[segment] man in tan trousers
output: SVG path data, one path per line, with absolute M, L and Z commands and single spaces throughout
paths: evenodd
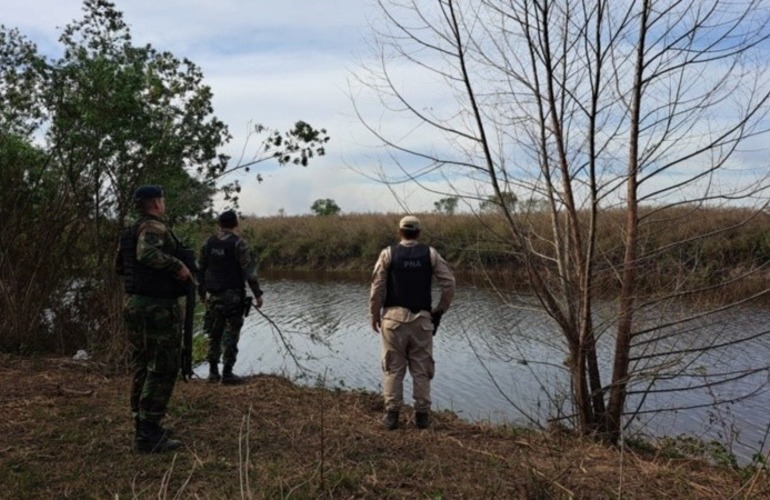
M 455 293 L 455 279 L 447 263 L 435 249 L 418 242 L 422 227 L 419 219 L 413 216 L 405 216 L 399 223 L 400 243 L 383 249 L 374 268 L 369 301 L 372 329 L 381 334 L 381 361 L 383 373 L 383 394 L 386 413 L 383 418 L 383 426 L 389 430 L 397 429 L 399 424 L 399 414 L 403 401 L 403 381 L 408 367 L 413 382 L 415 425 L 422 430 L 430 425 L 430 383 L 434 373 L 434 363 L 432 351 L 435 326 L 449 307 Z M 434 276 L 442 290 L 437 306 L 432 309 L 431 285 Z

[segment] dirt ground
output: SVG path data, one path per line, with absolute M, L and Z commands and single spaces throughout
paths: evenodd
M 240 386 L 222 386 L 195 380 L 177 385 L 165 423 L 186 445 L 176 454 L 139 455 L 131 449 L 133 427 L 128 407 L 129 376 L 111 373 L 96 363 L 57 358 L 20 358 L 0 354 L 0 472 L 0 498 L 539 498 L 770 498 L 770 483 L 764 470 L 738 470 L 710 465 L 700 460 L 666 457 L 661 452 L 622 450 L 579 439 L 564 433 L 545 433 L 467 423 L 448 413 L 436 413 L 430 430 L 418 430 L 408 420 L 410 411 L 403 414 L 401 429 L 390 432 L 381 429 L 382 402 L 377 395 L 352 391 L 336 391 L 296 385 L 283 377 L 256 375 Z

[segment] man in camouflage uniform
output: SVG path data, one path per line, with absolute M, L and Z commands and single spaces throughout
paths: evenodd
M 133 375 L 130 400 L 136 427 L 134 446 L 137 452 L 154 453 L 172 450 L 181 447 L 181 442 L 169 438 L 169 431 L 159 425 L 165 414 L 178 375 L 182 335 L 178 298 L 183 295 L 193 278 L 190 269 L 178 258 L 182 245 L 162 220 L 166 210 L 163 190 L 160 186 L 146 185 L 135 190 L 133 199 L 140 218 L 122 233 L 117 261 L 117 270 L 124 278 L 125 300 L 124 315 L 129 337 Z
M 262 306 L 263 300 L 256 269 L 256 264 L 248 245 L 244 239 L 237 234 L 238 218 L 234 211 L 230 210 L 221 213 L 218 219 L 219 231 L 205 242 L 201 249 L 199 257 L 199 296 L 206 304 L 206 311 L 204 321 L 204 329 L 208 336 L 208 353 L 207 357 L 210 367 L 208 381 L 226 384 L 236 384 L 242 382 L 241 378 L 233 374 L 233 367 L 237 359 L 239 337 L 247 308 L 251 306 L 250 299 L 246 296 L 244 282 L 248 283 L 254 298 L 254 304 L 258 309 Z M 223 370 L 220 378 L 218 366 L 221 354 Z
M 413 380 L 413 390 L 415 417 L 415 425 L 422 430 L 430 426 L 430 384 L 434 374 L 434 362 L 432 354 L 433 336 L 443 313 L 449 308 L 455 292 L 455 279 L 447 263 L 434 248 L 418 242 L 421 226 L 419 219 L 413 216 L 405 216 L 399 223 L 400 243 L 383 249 L 374 268 L 369 301 L 372 329 L 381 335 L 381 363 L 383 374 L 383 394 L 386 413 L 383 418 L 383 426 L 389 430 L 397 429 L 399 424 L 399 414 L 403 401 L 403 381 L 408 367 Z M 431 287 L 433 278 L 437 279 L 441 292 L 436 308 L 432 308 Z

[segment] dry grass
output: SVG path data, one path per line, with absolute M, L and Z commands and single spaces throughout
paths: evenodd
M 4 498 L 518 498 L 756 498 L 770 495 L 770 483 L 764 471 L 753 473 L 715 467 L 696 460 L 675 460 L 612 448 L 559 433 L 539 433 L 466 423 L 447 413 L 436 414 L 432 429 L 420 432 L 402 416 L 403 428 L 393 432 L 382 431 L 378 420 L 382 411 L 380 397 L 368 393 L 332 391 L 295 385 L 284 378 L 265 375 L 251 377 L 243 386 L 225 387 L 198 381 L 178 384 L 167 420 L 186 447 L 176 455 L 137 455 L 131 451 L 132 426 L 127 406 L 129 377 L 106 374 L 98 365 L 57 358 L 23 359 L 0 356 L 0 409 L 5 417 L 0 424 L 0 495 Z

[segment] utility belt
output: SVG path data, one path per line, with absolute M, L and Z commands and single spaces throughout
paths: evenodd
M 207 290 L 207 293 L 217 309 L 224 315 L 229 316 L 246 316 L 251 305 L 251 300 L 246 294 L 245 290 L 239 289 Z
M 422 309 L 416 312 L 414 312 L 409 309 L 398 306 L 391 306 L 393 307 L 384 308 L 382 318 L 402 322 L 407 322 L 416 320 L 415 316 L 430 319 L 433 325 L 433 335 L 435 335 L 442 318 L 444 312 L 434 312 Z
M 404 306 L 394 305 L 390 305 L 383 308 L 384 311 L 395 309 L 399 309 L 408 311 L 414 314 L 418 314 L 424 312 L 430 313 L 430 309 L 420 308 L 418 307 L 412 308 Z
M 423 317 L 430 318 L 430 311 L 421 309 L 414 312 L 407 308 L 399 306 L 384 307 L 382 317 L 385 319 L 390 319 L 401 322 L 413 321 L 417 317 Z

